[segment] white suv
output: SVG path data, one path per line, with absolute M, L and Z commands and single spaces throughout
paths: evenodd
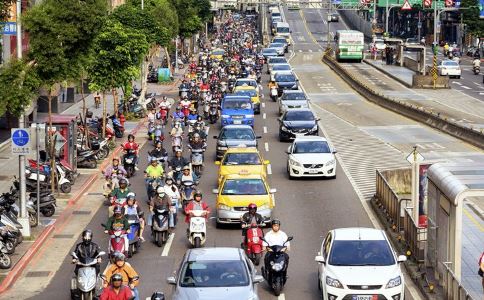
M 404 279 L 399 263 L 406 261 L 406 256 L 402 255 L 397 257 L 386 236 L 384 231 L 371 228 L 342 228 L 331 230 L 327 235 L 315 260 L 319 263 L 318 278 L 319 287 L 322 293 L 322 299 L 331 300 L 349 299 L 354 300 L 370 300 L 377 299 L 400 300 L 404 299 Z

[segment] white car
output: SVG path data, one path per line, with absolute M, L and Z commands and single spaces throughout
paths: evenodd
M 270 71 L 270 79 L 271 81 L 275 81 L 274 76 L 276 72 L 285 71 L 292 71 L 292 67 L 289 64 L 283 63 L 279 64 L 273 64 L 269 66 L 268 67 Z
M 318 274 L 318 284 L 322 294 L 322 299 L 329 300 L 351 299 L 356 300 L 368 300 L 379 299 L 400 300 L 404 299 L 404 278 L 401 270 L 400 263 L 406 261 L 406 255 L 397 256 L 391 246 L 383 230 L 371 228 L 342 228 L 329 231 L 322 244 L 320 251 L 315 259 L 319 263 Z
M 461 69 L 459 63 L 455 61 L 451 60 L 445 60 L 441 62 L 441 64 L 437 67 L 440 76 L 446 76 L 460 78 L 461 76 Z
M 330 147 L 326 139 L 319 136 L 297 136 L 287 151 L 288 155 L 287 171 L 290 179 L 297 177 L 325 177 L 336 178 L 336 170 L 337 164 L 335 155 L 336 151 Z

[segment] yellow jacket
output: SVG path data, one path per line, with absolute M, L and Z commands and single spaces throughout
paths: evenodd
M 105 275 L 108 282 L 110 282 L 111 276 L 114 274 L 121 274 L 123 278 L 123 285 L 127 285 L 131 282 L 134 277 L 139 276 L 137 273 L 133 268 L 128 262 L 125 262 L 123 266 L 121 268 L 119 267 L 115 264 L 110 264 L 106 270 L 105 271 L 104 275 Z M 136 281 L 132 282 L 134 286 L 137 286 L 139 282 L 137 279 Z

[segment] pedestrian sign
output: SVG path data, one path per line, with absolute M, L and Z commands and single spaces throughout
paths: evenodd
M 405 0 L 405 1 L 401 9 L 402 10 L 411 10 L 412 8 L 412 6 L 410 4 L 408 0 Z
M 18 128 L 12 128 L 11 131 L 11 144 L 12 154 L 15 155 L 25 155 L 30 154 L 30 135 L 28 131 L 24 129 Z

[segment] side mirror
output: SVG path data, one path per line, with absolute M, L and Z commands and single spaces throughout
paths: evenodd
M 277 191 L 277 189 L 273 188 L 272 189 L 271 188 L 269 192 L 272 194 L 276 193 Z
M 270 161 L 268 160 L 264 160 L 263 164 L 266 165 L 270 164 Z
M 319 255 L 315 257 L 315 261 L 322 264 L 325 264 L 325 260 L 324 256 Z
M 103 223 L 101 223 L 101 226 L 105 228 L 106 228 L 106 225 Z
M 292 241 L 293 240 L 293 236 L 289 236 L 287 239 L 287 241 Z
M 215 165 L 221 165 L 221 161 L 215 161 Z
M 260 283 L 264 281 L 264 280 L 263 276 L 259 275 L 255 275 L 253 278 L 253 282 L 257 284 L 258 283 Z
M 104 256 L 106 253 L 107 252 L 101 251 L 100 251 L 98 255 L 99 256 Z
M 263 137 L 261 136 L 256 136 L 256 139 L 261 139 Z
M 219 192 L 219 190 L 217 189 L 212 189 L 212 193 L 214 194 L 218 194 Z
M 336 154 L 337 152 L 337 150 L 333 148 L 332 151 L 333 154 Z
M 404 255 L 399 255 L 397 259 L 398 262 L 401 263 L 407 261 L 407 257 Z
M 101 274 L 100 277 L 104 282 L 107 282 L 107 279 L 105 275 L 103 274 Z
M 214 135 L 213 137 L 214 139 L 218 139 L 218 136 Z
M 291 154 L 292 150 L 292 148 L 291 150 L 292 146 L 289 146 L 286 151 L 287 154 Z
M 176 285 L 176 278 L 173 276 L 169 277 L 167 279 L 168 284 Z
M 317 121 L 320 121 L 322 119 L 318 117 L 314 119 Z

